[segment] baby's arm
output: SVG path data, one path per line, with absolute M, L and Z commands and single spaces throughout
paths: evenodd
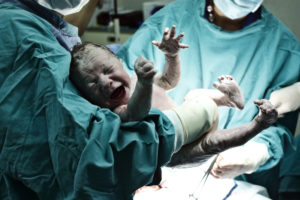
M 143 57 L 139 57 L 136 61 L 134 67 L 137 77 L 137 82 L 133 93 L 129 101 L 127 106 L 120 106 L 113 111 L 118 114 L 123 121 L 138 121 L 143 119 L 148 113 L 151 108 L 152 93 L 154 77 L 156 73 L 153 63 L 149 61 Z
M 167 90 L 174 88 L 179 82 L 180 78 L 180 62 L 179 49 L 181 48 L 183 49 L 188 48 L 188 45 L 182 44 L 181 45 L 180 41 L 184 35 L 184 33 L 179 34 L 177 37 L 175 37 L 176 33 L 176 29 L 175 25 L 173 25 L 170 32 L 168 28 L 165 28 L 163 37 L 161 42 L 156 41 L 152 41 L 153 45 L 157 46 L 160 50 L 164 52 L 166 61 L 164 62 L 166 63 L 164 69 L 163 73 L 156 76 L 154 82 L 157 85 L 161 87 L 166 90 Z

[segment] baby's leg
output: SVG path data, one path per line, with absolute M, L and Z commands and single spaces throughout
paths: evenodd
M 254 101 L 254 103 L 258 106 L 260 111 L 257 115 L 251 122 L 232 129 L 225 129 L 221 130 L 211 131 L 205 134 L 197 140 L 193 142 L 182 147 L 179 151 L 172 155 L 172 161 L 167 165 L 172 167 L 180 165 L 183 167 L 187 167 L 196 166 L 205 161 L 213 155 L 217 154 L 230 148 L 242 145 L 244 144 L 263 130 L 267 128 L 273 124 L 277 121 L 278 114 L 274 106 L 267 100 L 263 99 Z
M 227 75 L 228 76 L 221 76 L 217 79 L 220 81 L 213 84 L 215 88 L 219 89 L 217 90 L 205 89 L 196 89 L 191 91 L 185 96 L 185 100 L 189 99 L 193 99 L 200 98 L 204 96 L 207 96 L 214 100 L 215 103 L 219 106 L 226 106 L 236 108 L 243 109 L 244 105 L 244 101 L 243 96 L 238 85 L 232 77 Z

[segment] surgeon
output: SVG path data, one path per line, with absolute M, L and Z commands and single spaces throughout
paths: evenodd
M 220 113 L 219 129 L 228 129 L 242 124 L 251 121 L 258 111 L 252 103 L 254 99 L 264 98 L 269 99 L 271 92 L 299 81 L 300 73 L 300 47 L 299 43 L 291 31 L 266 9 L 261 5 L 263 0 L 178 0 L 169 4 L 149 18 L 120 50 L 117 55 L 122 58 L 129 71 L 133 72 L 132 66 L 136 58 L 141 55 L 148 59 L 153 60 L 161 73 L 165 61 L 163 55 L 149 44 L 148 41 L 160 38 L 164 27 L 175 24 L 179 32 L 185 32 L 185 38 L 181 41 L 191 47 L 187 50 L 181 53 L 182 78 L 177 87 L 168 94 L 180 104 L 189 90 L 199 88 L 211 88 L 210 83 L 221 74 L 230 74 L 236 78 L 245 96 L 245 108 L 241 113 L 232 109 L 224 108 L 219 109 Z M 225 165 L 216 165 L 212 173 L 217 177 L 236 177 L 266 187 L 271 197 L 276 199 L 278 186 L 277 182 L 279 163 L 288 147 L 292 145 L 292 130 L 297 118 L 295 112 L 286 116 L 284 120 L 265 130 L 237 150 L 229 150 L 225 153 L 221 153 L 219 157 Z
M 8 0 L 0 0 L 0 95 L 0 199 L 112 199 L 130 199 L 134 191 L 143 185 L 151 183 L 155 170 L 169 161 L 171 156 L 175 149 L 179 149 L 184 141 L 178 139 L 176 127 L 183 133 L 182 126 L 173 127 L 173 124 L 181 124 L 177 116 L 173 113 L 173 122 L 158 110 L 152 110 L 144 121 L 122 124 L 119 117 L 106 109 L 102 109 L 89 103 L 80 96 L 68 79 L 69 66 L 71 57 L 69 52 L 75 44 L 80 43 L 76 28 L 62 20 L 61 16 L 71 14 L 80 10 L 88 0 L 78 1 L 62 0 L 58 1 Z M 216 115 L 210 110 L 208 116 L 201 120 L 209 127 Z M 212 111 L 216 109 L 212 103 Z
M 207 101 L 211 106 L 198 106 L 199 102 L 187 102 L 181 110 L 176 112 L 170 110 L 163 113 L 153 108 L 143 121 L 122 123 L 119 117 L 107 109 L 103 109 L 90 103 L 82 97 L 70 82 L 68 78 L 70 59 L 70 52 L 75 44 L 80 43 L 76 28 L 62 20 L 61 16 L 71 14 L 78 11 L 86 4 L 87 0 L 80 1 L 62 0 L 58 1 L 28 0 L 0 0 L 0 95 L 0 199 L 110 199 L 131 199 L 134 191 L 143 185 L 150 184 L 153 180 L 155 171 L 170 161 L 172 154 L 178 151 L 182 146 L 199 138 L 199 125 L 210 131 L 218 117 L 217 106 L 211 101 Z M 232 146 L 231 137 L 225 137 L 221 135 L 214 135 L 213 140 L 207 133 L 205 138 L 194 152 L 197 157 L 218 153 Z M 235 145 L 241 145 L 254 135 L 246 132 L 244 138 L 234 132 Z M 259 123 L 259 127 L 266 128 L 265 123 Z M 181 119 L 186 122 L 183 127 Z M 259 119 L 264 115 L 257 114 Z M 194 120 L 200 123 L 189 123 Z
M 106 109 L 102 109 L 89 103 L 79 95 L 68 79 L 69 66 L 71 57 L 69 52 L 80 40 L 77 34 L 77 29 L 62 20 L 61 15 L 66 15 L 78 11 L 88 1 L 66 1 L 0 0 L 0 9 L 0 114 L 0 199 L 129 199 L 136 189 L 152 181 L 154 172 L 158 168 L 169 161 L 175 147 L 175 130 L 173 124 L 164 114 L 157 110 L 152 110 L 144 121 L 122 124 L 119 117 Z

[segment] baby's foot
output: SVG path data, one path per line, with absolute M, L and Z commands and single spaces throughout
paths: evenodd
M 225 95 L 221 99 L 224 104 L 230 107 L 236 107 L 240 109 L 243 109 L 244 107 L 244 99 L 241 91 L 240 88 L 232 76 L 228 75 L 223 75 L 219 77 L 218 78 L 219 82 L 215 82 L 214 81 L 213 86 Z

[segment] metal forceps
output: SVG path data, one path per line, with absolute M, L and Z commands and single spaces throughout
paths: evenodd
M 204 187 L 205 184 L 212 169 L 219 155 L 220 154 L 217 154 L 210 164 L 208 168 L 205 172 L 202 178 L 199 183 L 196 187 L 193 193 L 189 194 L 189 199 L 192 200 L 198 200 L 198 198 L 200 194 L 200 193 Z

